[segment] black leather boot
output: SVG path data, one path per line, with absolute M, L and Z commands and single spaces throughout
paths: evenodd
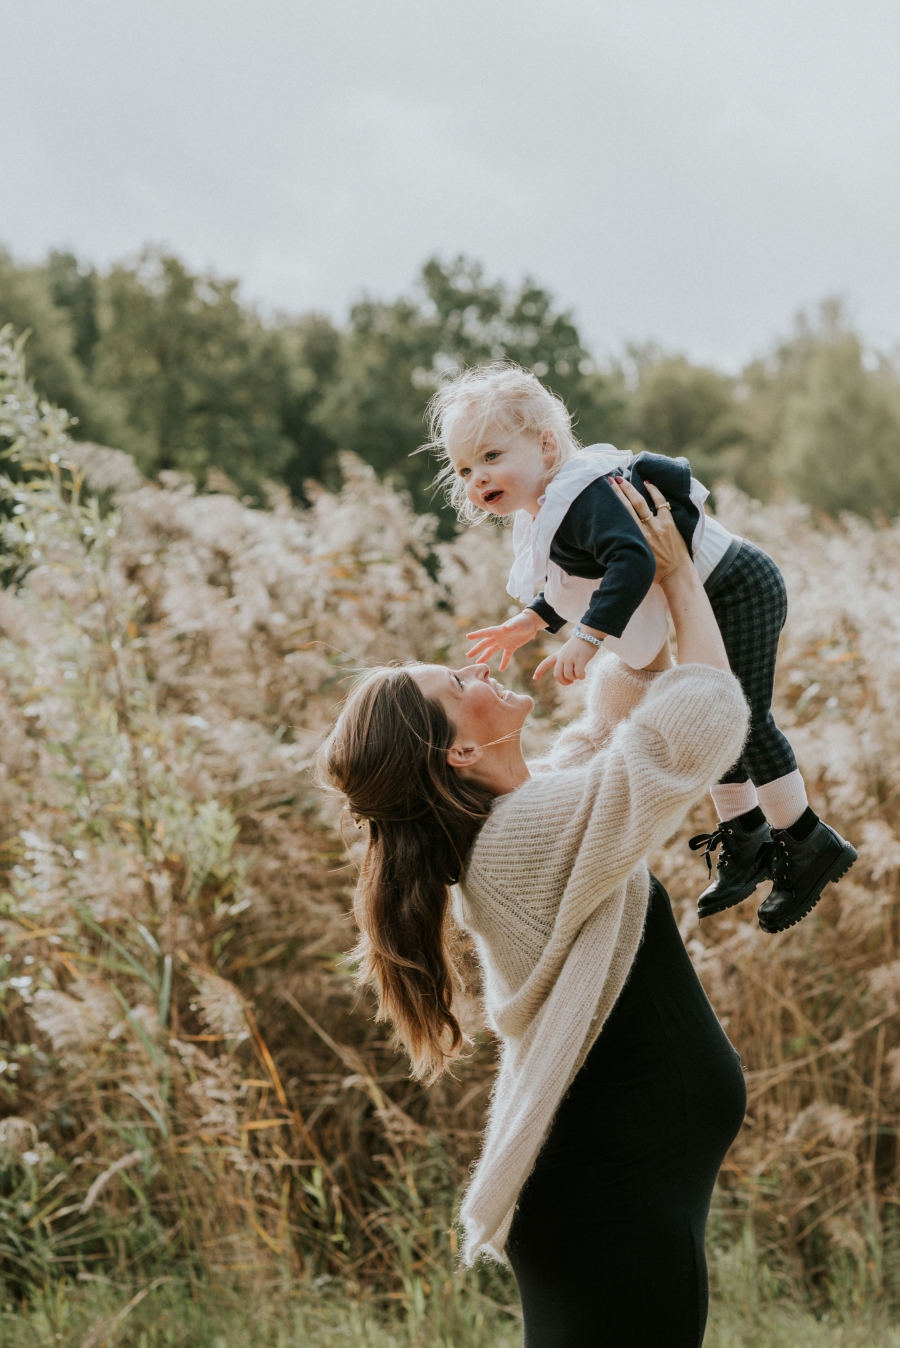
M 843 877 L 857 859 L 858 852 L 834 830 L 819 819 L 810 834 L 799 842 L 786 830 L 773 831 L 773 889 L 758 910 L 759 925 L 767 933 L 774 934 L 795 925 L 813 909 L 826 885 Z
M 710 875 L 712 871 L 712 854 L 721 846 L 717 859 L 715 879 L 700 896 L 698 903 L 698 914 L 701 919 L 736 905 L 751 895 L 764 880 L 773 878 L 770 866 L 771 844 L 771 830 L 766 820 L 748 829 L 742 824 L 740 817 L 720 823 L 714 833 L 697 835 L 688 842 L 692 851 L 705 846 L 704 855 Z

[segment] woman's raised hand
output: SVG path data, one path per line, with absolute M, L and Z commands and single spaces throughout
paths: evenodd
M 652 483 L 645 484 L 657 510 L 655 515 L 648 509 L 646 500 L 628 483 L 618 480 L 613 485 L 626 507 L 631 510 L 655 556 L 657 564 L 656 581 L 661 584 L 675 627 L 679 664 L 701 663 L 730 673 L 729 661 L 718 625 L 698 572 L 673 519 L 671 511 L 664 497 Z
M 508 666 L 514 651 L 533 639 L 537 632 L 546 625 L 533 609 L 526 609 L 504 624 L 474 631 L 466 634 L 467 639 L 477 642 L 467 653 L 467 658 L 473 659 L 478 663 L 489 661 L 498 650 L 503 652 L 498 672 L 504 671 Z
M 616 479 L 611 484 L 625 506 L 637 521 L 656 560 L 656 582 L 660 583 L 666 579 L 680 566 L 692 561 L 686 545 L 672 517 L 671 508 L 662 493 L 651 483 L 645 484 L 656 509 L 655 514 L 650 510 L 644 497 L 628 482 L 623 479 Z

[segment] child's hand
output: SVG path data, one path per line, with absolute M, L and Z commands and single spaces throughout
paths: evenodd
M 531 640 L 546 624 L 533 609 L 527 609 L 501 625 L 478 630 L 466 634 L 468 639 L 477 642 L 467 653 L 467 657 L 479 663 L 488 661 L 498 650 L 503 652 L 499 669 L 500 673 L 508 667 L 513 652 Z
M 572 635 L 555 655 L 548 656 L 536 669 L 533 677 L 536 681 L 549 668 L 553 666 L 554 676 L 561 685 L 567 686 L 578 680 L 584 679 L 587 664 L 597 654 L 598 648 L 578 637 Z

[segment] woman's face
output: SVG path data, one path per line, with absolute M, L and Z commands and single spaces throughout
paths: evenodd
M 457 732 L 456 743 L 485 748 L 516 734 L 535 704 L 532 697 L 505 688 L 492 677 L 487 664 L 476 664 L 455 670 L 439 665 L 422 665 L 409 670 L 424 694 L 440 703 Z

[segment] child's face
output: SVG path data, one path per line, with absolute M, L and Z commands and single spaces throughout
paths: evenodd
M 448 445 L 448 454 L 458 476 L 464 481 L 466 494 L 470 502 L 480 509 L 498 516 L 508 516 L 523 508 L 535 516 L 539 510 L 538 499 L 544 494 L 556 452 L 556 442 L 553 433 L 548 431 L 541 434 L 523 433 L 473 449 L 467 445 Z

